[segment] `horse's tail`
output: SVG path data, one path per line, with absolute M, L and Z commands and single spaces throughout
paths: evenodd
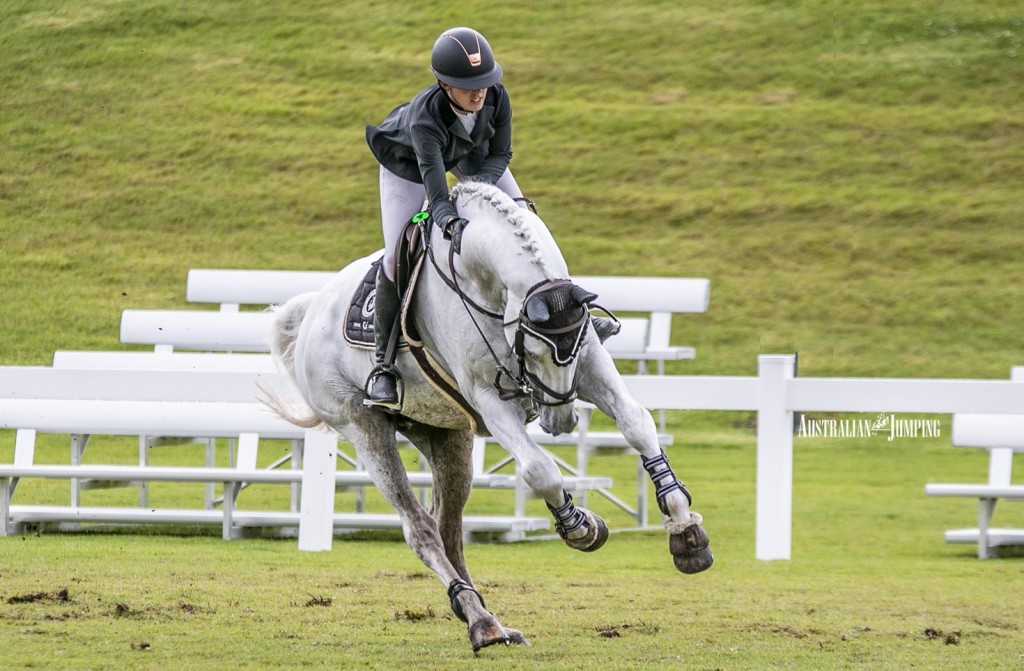
M 272 306 L 270 310 L 274 316 L 270 344 L 271 352 L 279 370 L 286 376 L 292 389 L 284 389 L 279 385 L 259 383 L 259 387 L 263 395 L 259 401 L 284 420 L 303 428 L 313 428 L 324 425 L 323 421 L 311 408 L 298 398 L 298 387 L 294 370 L 295 347 L 300 327 L 317 292 L 310 292 L 296 296 L 283 305 Z

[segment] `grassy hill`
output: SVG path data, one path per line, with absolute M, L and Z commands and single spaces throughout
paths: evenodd
M 758 352 L 799 350 L 805 374 L 1006 377 L 1008 366 L 1021 362 L 1023 239 L 1020 176 L 1024 163 L 1022 16 L 1018 2 L 863 3 L 726 1 L 709 7 L 695 3 L 527 2 L 465 10 L 443 2 L 73 2 L 10 1 L 0 11 L 0 281 L 5 299 L 0 364 L 46 364 L 54 348 L 116 348 L 119 313 L 124 307 L 184 307 L 184 275 L 192 266 L 334 269 L 380 245 L 374 161 L 363 144 L 363 128 L 431 82 L 426 60 L 434 38 L 445 26 L 471 24 L 486 33 L 504 67 L 516 112 L 513 168 L 559 240 L 574 272 L 703 276 L 712 279 L 711 310 L 677 322 L 677 341 L 698 346 L 698 361 L 679 370 L 707 373 L 752 373 Z
M 716 3 L 587 1 L 490 3 L 330 1 L 4 0 L 0 10 L 0 365 L 48 364 L 55 348 L 117 349 L 120 312 L 127 307 L 184 308 L 185 273 L 192 267 L 334 269 L 381 246 L 375 163 L 365 146 L 362 129 L 432 82 L 426 62 L 435 36 L 446 27 L 469 24 L 485 32 L 506 72 L 516 114 L 513 167 L 577 273 L 710 277 L 710 312 L 677 318 L 675 342 L 698 347 L 697 361 L 680 363 L 672 372 L 753 374 L 758 353 L 800 351 L 800 374 L 1003 378 L 1021 359 L 1024 306 L 1024 116 L 1024 13 L 1018 0 L 862 2 L 724 0 Z M 1014 559 L 977 562 L 970 547 L 943 544 L 942 529 L 977 524 L 972 502 L 923 497 L 924 481 L 982 480 L 987 456 L 979 450 L 951 450 L 947 437 L 902 443 L 797 440 L 792 562 L 754 560 L 754 441 L 750 413 L 709 413 L 685 424 L 673 415 L 673 462 L 693 490 L 715 547 L 716 567 L 698 578 L 671 570 L 662 531 L 616 534 L 602 552 L 585 556 L 546 542 L 469 547 L 471 566 L 497 615 L 535 640 L 533 649 L 485 651 L 478 662 L 520 668 L 797 668 L 802 669 L 1017 668 L 1022 647 L 1020 564 Z M 394 535 L 340 538 L 333 553 L 295 553 L 294 543 L 125 532 L 0 538 L 1 660 L 12 668 L 281 668 L 297 666 L 464 668 L 470 652 L 438 586 Z M 635 459 L 610 455 L 594 470 L 614 476 L 618 495 L 633 496 Z M 19 503 L 65 501 L 66 485 L 22 483 Z M 512 506 L 499 492 L 474 492 L 470 508 L 498 514 Z M 134 440 L 90 447 L 92 458 L 134 456 Z M 67 440 L 48 436 L 40 449 L 49 460 L 67 460 Z M 159 453 L 169 463 L 203 457 L 187 444 Z M 997 512 L 999 526 L 1022 526 L 1022 510 L 1010 504 Z M 131 491 L 89 492 L 90 500 L 133 504 Z M 619 529 L 629 521 L 594 496 L 591 505 Z M 196 493 L 171 487 L 155 492 L 162 504 Z M 12 459 L 13 439 L 5 433 L 0 461 Z

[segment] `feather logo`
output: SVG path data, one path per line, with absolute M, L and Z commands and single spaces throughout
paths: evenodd
M 891 416 L 884 413 L 879 413 L 871 428 L 872 435 L 877 434 L 878 432 L 887 428 L 890 422 Z

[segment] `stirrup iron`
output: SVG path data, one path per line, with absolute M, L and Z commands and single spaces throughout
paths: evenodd
M 381 363 L 375 366 L 368 376 L 364 389 L 366 396 L 362 404 L 367 407 L 378 408 L 393 413 L 397 413 L 401 410 L 404 400 L 404 380 L 398 368 L 392 364 Z M 396 400 L 392 402 L 374 400 L 371 395 L 372 388 L 377 379 L 385 375 L 393 377 L 395 381 L 396 395 Z

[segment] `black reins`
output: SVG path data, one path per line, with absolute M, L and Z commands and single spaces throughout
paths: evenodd
M 424 237 L 428 256 L 437 274 L 460 299 L 466 311 L 494 361 L 496 370 L 494 385 L 501 400 L 507 401 L 519 398 L 531 398 L 536 404 L 554 407 L 572 403 L 577 399 L 578 369 L 574 372 L 573 379 L 569 389 L 563 392 L 552 389 L 526 367 L 525 335 L 541 339 L 551 348 L 553 360 L 559 366 L 569 365 L 575 360 L 583 341 L 589 321 L 589 313 L 584 306 L 581 317 L 570 325 L 557 328 L 548 328 L 539 326 L 530 320 L 526 312 L 529 301 L 540 295 L 572 284 L 571 280 L 565 279 L 546 280 L 533 287 L 524 299 L 517 318 L 508 322 L 504 322 L 504 315 L 481 306 L 463 291 L 459 284 L 454 264 L 457 243 L 453 240 L 448 253 L 448 276 L 436 259 L 429 229 Z M 518 374 L 514 374 L 500 359 L 474 315 L 474 311 L 482 315 L 501 321 L 504 327 L 516 325 L 516 333 L 513 350 L 517 360 Z M 570 357 L 561 357 L 553 338 L 579 329 Z M 503 387 L 501 383 L 504 376 L 514 383 L 514 388 Z M 538 393 L 538 389 L 544 395 L 555 400 L 551 402 Z

